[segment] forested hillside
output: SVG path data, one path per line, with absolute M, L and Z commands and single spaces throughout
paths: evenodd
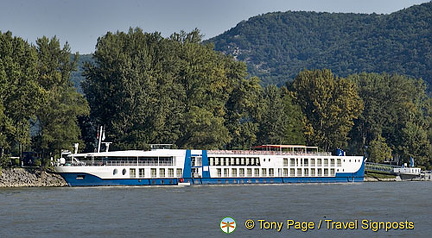
M 251 75 L 260 77 L 264 84 L 274 84 L 281 85 L 295 77 L 302 69 L 331 69 L 336 75 L 345 77 L 351 74 L 364 72 L 389 73 L 395 73 L 417 78 L 423 78 L 430 86 L 432 83 L 432 2 L 421 4 L 387 15 L 375 14 L 329 13 L 305 12 L 275 12 L 253 17 L 220 35 L 209 40 L 215 44 L 215 49 L 234 56 L 239 60 L 247 62 L 248 71 Z

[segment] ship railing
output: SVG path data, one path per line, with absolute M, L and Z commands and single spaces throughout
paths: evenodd
M 208 150 L 208 154 L 222 154 L 243 155 L 286 155 L 307 156 L 329 156 L 332 154 L 329 152 L 306 152 L 286 151 L 266 151 L 246 150 Z
M 161 162 L 146 162 L 120 161 L 80 161 L 79 163 L 75 162 L 70 165 L 75 166 L 174 166 L 174 164 L 173 163 Z

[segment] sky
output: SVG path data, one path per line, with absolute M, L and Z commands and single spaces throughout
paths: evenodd
M 123 31 L 127 32 L 130 27 L 138 27 L 147 32 L 159 32 L 165 37 L 182 30 L 189 32 L 198 27 L 205 39 L 216 36 L 234 27 L 240 22 L 254 16 L 270 12 L 301 11 L 389 14 L 431 0 L 0 0 L 0 32 L 11 31 L 13 35 L 22 38 L 30 43 L 34 44 L 37 38 L 44 36 L 51 37 L 56 36 L 62 44 L 68 42 L 73 53 L 87 54 L 94 52 L 97 39 L 109 32 Z

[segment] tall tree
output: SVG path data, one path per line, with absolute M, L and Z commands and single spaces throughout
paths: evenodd
M 42 88 L 38 85 L 37 78 L 37 54 L 34 48 L 21 38 L 13 37 L 11 32 L 0 33 L 0 144 L 1 154 L 10 153 L 18 155 L 24 150 L 29 149 L 30 143 L 30 120 L 41 105 L 41 100 L 43 93 Z
M 259 83 L 260 83 L 259 78 L 253 77 L 248 79 L 244 78 L 237 81 L 226 105 L 227 110 L 226 121 L 226 125 L 232 138 L 227 147 L 231 149 L 248 149 L 257 143 L 257 135 L 261 118 L 262 110 L 260 98 L 263 90 Z M 245 68 L 245 65 L 241 66 Z
M 262 114 L 259 127 L 258 140 L 259 144 L 304 144 L 305 140 L 303 131 L 304 129 L 304 116 L 299 107 L 292 102 L 292 94 L 287 91 L 285 87 L 279 88 L 274 85 L 269 85 L 264 89 L 262 97 Z
M 229 57 L 214 51 L 211 45 L 201 45 L 201 36 L 197 29 L 189 33 L 184 32 L 176 33 L 168 38 L 161 37 L 160 33 L 143 33 L 141 29 L 130 29 L 128 33 L 119 32 L 115 33 L 108 33 L 99 39 L 94 56 L 95 64 L 88 64 L 85 68 L 86 80 L 83 87 L 92 109 L 92 116 L 97 124 L 106 125 L 108 137 L 115 142 L 116 148 L 141 148 L 149 143 L 174 143 L 181 147 L 187 147 L 216 148 L 224 146 L 231 138 L 225 122 L 226 110 L 225 106 L 234 87 L 234 83 L 242 78 L 245 74 L 244 67 L 238 67 L 242 64 Z
M 38 127 L 38 132 L 35 138 L 36 144 L 35 146 L 37 151 L 42 153 L 44 158 L 51 156 L 59 155 L 60 149 L 72 149 L 73 142 L 79 142 L 80 136 L 80 130 L 77 120 L 78 116 L 82 116 L 89 113 L 89 109 L 86 101 L 84 97 L 76 91 L 70 80 L 71 72 L 76 69 L 77 54 L 71 61 L 70 46 L 66 43 L 61 49 L 59 40 L 55 37 L 49 40 L 46 36 L 37 40 L 38 65 L 39 77 L 38 76 L 39 83 L 43 88 L 45 93 L 42 99 L 44 104 L 36 113 L 37 117 L 36 124 Z
M 404 161 L 408 161 L 409 157 L 418 157 L 423 164 L 427 162 L 427 158 L 430 154 L 430 136 L 432 121 L 430 116 L 431 109 L 430 99 L 426 93 L 426 87 L 423 81 L 399 75 L 368 73 L 364 73 L 356 75 L 351 75 L 349 78 L 357 83 L 359 90 L 359 94 L 364 102 L 365 106 L 364 110 L 360 117 L 355 121 L 355 125 L 351 133 L 353 149 L 359 152 L 368 146 L 369 151 L 376 141 L 380 141 L 391 149 L 393 157 L 400 158 Z M 372 161 L 376 160 L 380 162 L 380 158 L 371 158 Z M 385 140 L 380 140 L 381 136 Z
M 295 100 L 300 106 L 307 119 L 306 130 L 306 139 L 308 143 L 317 145 L 327 150 L 347 147 L 348 134 L 354 124 L 353 120 L 357 118 L 363 109 L 363 103 L 358 94 L 356 85 L 348 79 L 335 77 L 329 69 L 308 71 L 301 71 L 292 84 Z

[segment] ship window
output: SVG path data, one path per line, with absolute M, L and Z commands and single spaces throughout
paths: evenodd
M 181 168 L 177 168 L 176 176 L 179 178 L 182 177 L 182 169 Z
M 214 166 L 214 158 L 213 157 L 209 157 L 209 164 L 210 166 Z
M 337 167 L 341 167 L 342 166 L 341 161 L 341 159 L 337 159 Z
M 222 177 L 222 172 L 221 168 L 217 168 L 216 171 L 217 169 L 217 177 Z
M 304 170 L 304 176 L 309 176 L 309 170 L 310 169 L 306 168 Z
M 267 173 L 266 168 L 262 168 L 262 177 L 266 177 L 267 175 Z
M 304 166 L 308 166 L 309 162 L 309 159 L 305 158 L 307 159 L 304 159 Z
M 322 166 L 322 159 L 317 159 L 317 166 Z
M 295 166 L 295 159 L 293 158 L 290 159 L 290 164 L 291 166 Z
M 76 179 L 78 180 L 82 180 L 85 179 L 85 175 L 77 175 Z
M 290 176 L 293 177 L 295 176 L 295 169 L 294 168 L 290 168 Z
M 237 169 L 235 168 L 233 168 L 231 172 L 231 176 L 233 177 L 237 177 Z
M 252 169 L 251 168 L 247 168 L 247 175 L 248 177 L 252 177 Z
M 324 159 L 324 166 L 328 166 L 328 159 Z
M 116 169 L 113 170 L 113 175 L 116 175 L 118 172 L 118 170 Z
M 315 166 L 315 159 L 311 159 L 310 162 L 311 162 L 311 166 Z
M 156 168 L 151 168 L 151 177 L 153 178 L 157 177 L 156 172 Z
M 315 176 L 315 168 L 311 168 L 310 172 L 310 176 Z
M 240 168 L 239 171 L 239 177 L 244 177 L 245 175 L 245 173 L 244 168 Z
M 288 176 L 288 170 L 289 169 L 285 168 L 283 170 L 283 176 L 286 176 L 284 177 Z
M 334 176 L 335 174 L 335 169 L 331 168 L 333 169 L 330 169 L 330 176 Z
M 165 168 L 160 168 L 159 171 L 159 177 L 166 177 L 165 172 Z
M 271 168 L 269 170 L 269 175 L 270 177 L 274 177 L 274 170 L 275 169 Z
M 324 176 L 329 176 L 329 171 L 326 167 L 324 170 Z
M 318 168 L 317 172 L 317 176 L 322 176 L 322 169 L 320 168 Z
M 172 178 L 173 176 L 174 178 L 174 169 L 172 168 L 168 168 L 168 177 Z
M 229 177 L 229 169 L 228 168 L 224 168 L 224 177 Z
M 140 168 L 139 171 L 139 177 L 145 177 L 145 169 L 144 168 Z
M 331 167 L 334 167 L 335 165 L 335 159 L 331 159 L 330 162 Z
M 131 178 L 135 178 L 136 176 L 136 169 L 134 168 L 130 168 L 130 176 Z
M 297 168 L 297 176 L 302 176 L 302 169 L 301 168 Z
M 123 175 L 127 174 L 126 173 L 126 169 L 123 169 L 122 172 Z
M 259 168 L 255 168 L 254 171 L 254 175 L 255 177 L 259 177 Z

